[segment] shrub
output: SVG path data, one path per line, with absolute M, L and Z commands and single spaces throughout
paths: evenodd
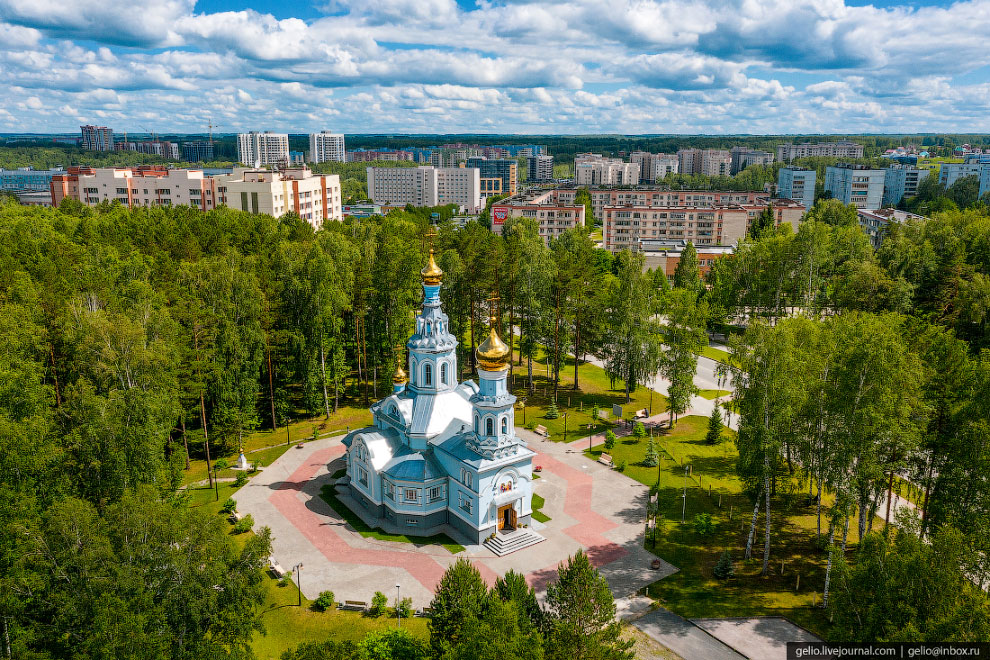
M 713 575 L 719 579 L 727 579 L 734 576 L 734 566 L 732 561 L 730 552 L 728 550 L 724 550 L 713 569 Z
M 596 403 L 592 410 L 592 419 L 594 424 L 597 425 L 601 419 L 600 414 L 601 412 L 599 407 Z
M 696 514 L 694 518 L 693 525 L 696 532 L 697 533 L 702 536 L 709 536 L 714 532 L 715 524 L 710 514 L 706 513 Z
M 646 437 L 647 433 L 644 424 L 641 422 L 637 422 L 634 427 L 633 436 L 639 439 Z
M 235 523 L 233 530 L 234 534 L 240 534 L 248 532 L 253 528 L 254 522 L 252 515 L 248 514 Z
M 214 467 L 217 471 L 229 468 L 229 464 L 227 460 L 223 458 L 221 458 L 215 461 Z
M 372 617 L 380 617 L 388 613 L 388 598 L 382 591 L 376 591 L 371 601 L 371 606 L 369 612 Z
M 551 401 L 551 402 L 547 409 L 545 416 L 546 419 L 557 419 L 560 415 L 559 410 L 555 401 Z
M 654 439 L 650 436 L 646 450 L 646 453 L 642 465 L 646 467 L 656 467 L 659 463 L 659 457 Z
M 314 602 L 313 605 L 316 610 L 322 612 L 332 609 L 335 603 L 333 591 L 322 591 Z
M 236 510 L 236 501 L 232 498 L 228 498 L 225 502 L 221 509 L 221 512 L 228 515 L 234 513 Z
M 411 597 L 407 597 L 400 600 L 398 607 L 398 613 L 401 618 L 411 618 L 413 614 L 412 607 L 412 601 Z
M 620 472 L 624 472 L 626 468 L 627 464 L 625 460 L 621 460 L 615 465 L 615 469 Z
M 247 472 L 242 471 L 237 474 L 234 484 L 235 487 L 239 488 L 244 486 L 247 482 L 249 478 Z
M 278 581 L 278 586 L 283 588 L 288 586 L 290 578 L 289 578 L 288 574 L 284 574 Z
M 617 438 L 616 434 L 610 429 L 608 429 L 605 434 L 605 441 L 604 445 L 605 449 L 610 451 L 614 448 Z

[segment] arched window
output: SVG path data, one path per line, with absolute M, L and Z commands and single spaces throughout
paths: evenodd
M 431 323 L 428 321 L 426 324 L 426 334 L 430 334 L 431 330 Z
M 501 431 L 503 435 L 508 433 L 507 432 L 507 418 L 503 417 L 501 423 Z
M 486 435 L 490 436 L 494 434 L 494 429 L 493 420 L 490 418 L 486 420 Z
M 476 434 L 479 433 L 479 429 L 480 419 L 476 414 L 474 421 L 474 431 Z
M 414 358 L 411 362 L 410 374 L 411 376 L 412 385 L 416 385 L 418 380 L 416 377 L 417 373 L 416 368 L 417 370 L 417 364 Z
M 440 376 L 441 384 L 446 385 L 448 384 L 447 376 L 448 372 L 447 362 L 441 363 Z
M 432 364 L 427 363 L 424 368 L 424 386 L 432 386 Z

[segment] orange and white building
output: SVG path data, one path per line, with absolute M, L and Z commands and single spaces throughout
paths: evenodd
M 256 170 L 238 168 L 230 175 L 216 176 L 218 202 L 231 208 L 257 214 L 261 213 L 278 217 L 288 212 L 294 212 L 318 230 L 326 221 L 339 221 L 343 219 L 339 175 L 314 175 L 307 167 L 295 167 L 278 171 Z
M 491 207 L 493 231 L 500 231 L 508 218 L 524 217 L 533 219 L 538 223 L 540 235 L 546 243 L 568 230 L 585 224 L 585 214 L 586 210 L 584 205 L 562 204 L 557 201 L 557 190 L 543 190 L 520 194 L 500 201 Z

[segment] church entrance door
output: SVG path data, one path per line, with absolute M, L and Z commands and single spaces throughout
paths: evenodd
M 517 516 L 516 512 L 512 505 L 510 504 L 499 508 L 498 511 L 498 529 L 501 531 L 510 531 L 516 529 Z

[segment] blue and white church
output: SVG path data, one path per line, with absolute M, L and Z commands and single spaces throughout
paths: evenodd
M 371 406 L 374 425 L 351 432 L 345 437 L 347 477 L 342 480 L 352 507 L 364 508 L 359 514 L 387 532 L 427 536 L 442 532 L 480 544 L 492 534 L 508 533 L 531 524 L 532 460 L 534 453 L 514 432 L 514 397 L 507 389 L 509 349 L 496 333 L 494 315 L 489 336 L 476 350 L 479 381 L 457 382 L 456 338 L 451 334 L 439 297 L 443 273 L 436 264 L 432 248 L 427 266 L 421 272 L 424 291 L 423 309 L 416 317 L 414 334 L 408 339 L 408 378 L 400 365 L 393 378 L 394 393 Z

